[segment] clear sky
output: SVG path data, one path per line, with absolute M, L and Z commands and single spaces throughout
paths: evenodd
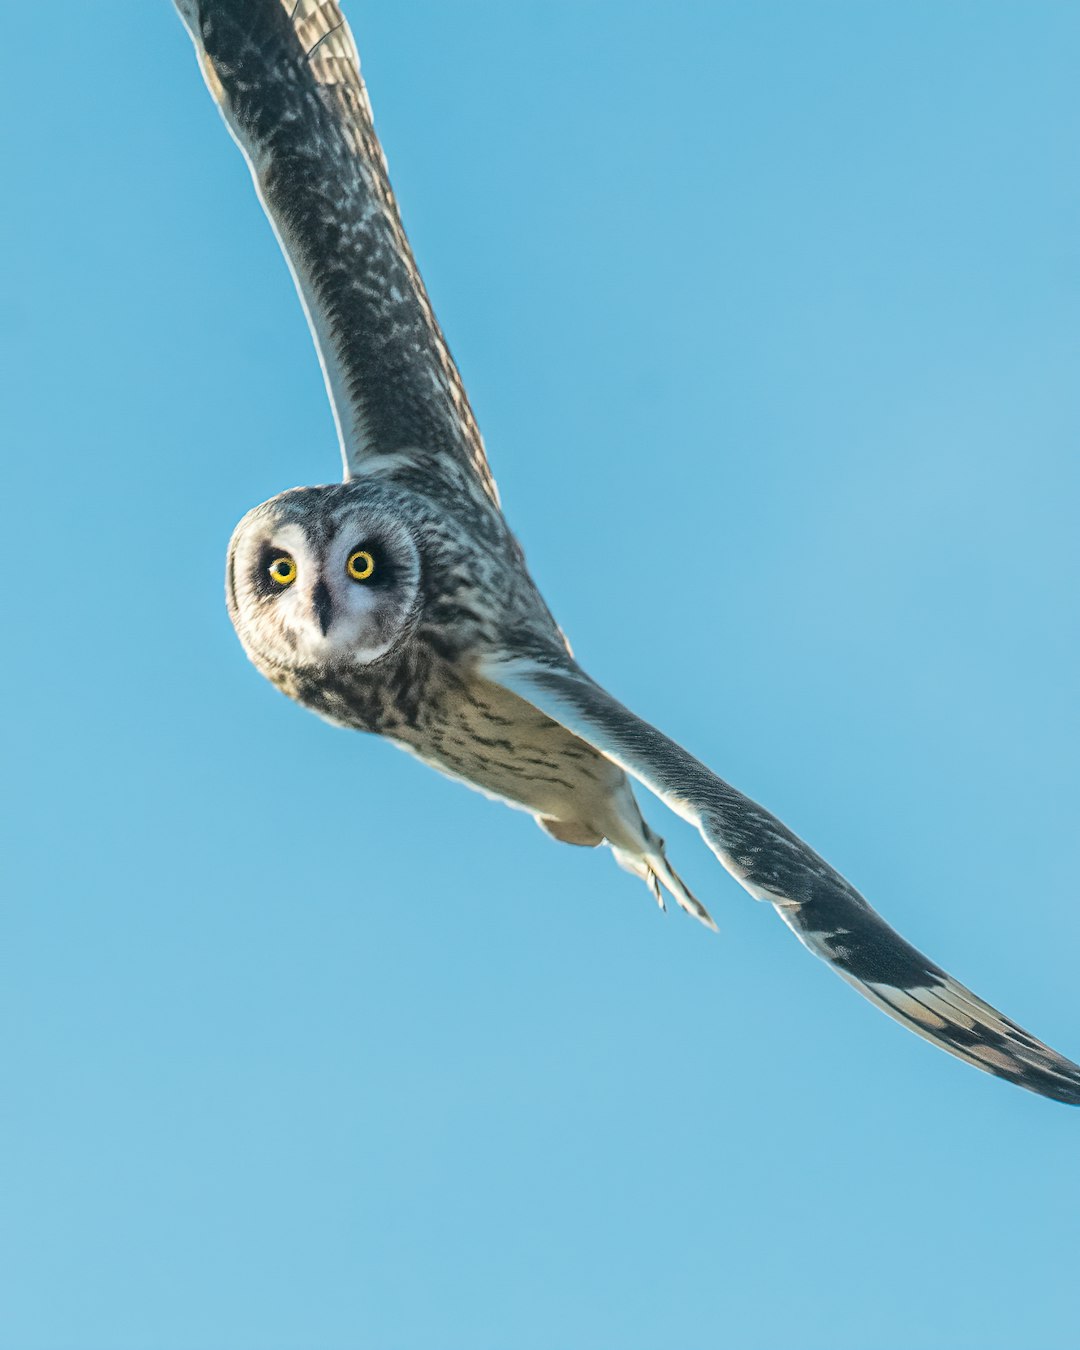
M 676 861 L 719 920 L 719 937 L 654 904 L 605 854 L 555 845 L 528 819 L 443 780 L 385 744 L 330 728 L 278 695 L 245 661 L 222 604 L 224 545 L 243 511 L 283 488 L 340 472 L 322 380 L 284 263 L 167 0 L 64 1 L 5 12 L 4 195 L 0 297 L 5 465 L 4 888 L 0 950 L 0 1350 L 1072 1350 L 1080 1313 L 1080 1114 L 979 1074 L 900 1030 L 850 991 L 730 880 L 686 826 L 649 804 Z M 1063 1052 L 1080 1057 L 1080 912 L 1077 907 L 1078 460 L 1080 8 L 1056 3 L 612 3 L 353 0 L 348 6 L 407 228 L 478 414 L 508 513 L 546 595 L 589 671 L 804 835 L 929 955 Z

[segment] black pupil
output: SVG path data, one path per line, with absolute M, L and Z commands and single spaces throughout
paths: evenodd
M 282 578 L 288 575 L 289 565 L 288 561 L 280 558 L 274 565 L 273 570 L 276 576 Z

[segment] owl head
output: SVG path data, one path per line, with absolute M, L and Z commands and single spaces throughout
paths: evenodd
M 421 561 L 416 535 L 391 495 L 373 483 L 354 482 L 330 486 L 291 489 L 254 508 L 238 524 L 229 544 L 226 591 L 230 618 L 249 656 L 260 666 L 287 669 L 367 665 L 387 654 L 411 634 L 419 617 Z

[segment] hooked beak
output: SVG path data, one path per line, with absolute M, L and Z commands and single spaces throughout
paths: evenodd
M 333 617 L 331 596 L 324 580 L 320 579 L 314 588 L 313 597 L 313 608 L 323 636 L 326 636 L 331 625 Z

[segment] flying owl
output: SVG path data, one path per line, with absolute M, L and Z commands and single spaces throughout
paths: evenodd
M 193 39 L 205 80 L 252 171 L 253 181 L 289 264 L 315 340 L 337 426 L 344 467 L 343 483 L 291 489 L 250 511 L 238 525 L 228 547 L 226 593 L 230 619 L 251 662 L 284 693 L 334 724 L 384 736 L 440 771 L 529 812 L 553 838 L 573 845 L 610 845 L 617 861 L 710 928 L 713 920 L 670 865 L 662 838 L 645 822 L 628 780 L 636 779 L 697 828 L 724 867 L 755 899 L 767 902 L 806 947 L 873 1003 L 919 1035 L 974 1066 L 1055 1100 L 1080 1105 L 1080 1069 L 1001 1015 L 899 937 L 844 878 L 776 818 L 722 780 L 686 750 L 624 707 L 582 670 L 528 573 L 520 547 L 504 519 L 475 418 L 404 234 L 349 29 L 336 0 L 175 0 Z

